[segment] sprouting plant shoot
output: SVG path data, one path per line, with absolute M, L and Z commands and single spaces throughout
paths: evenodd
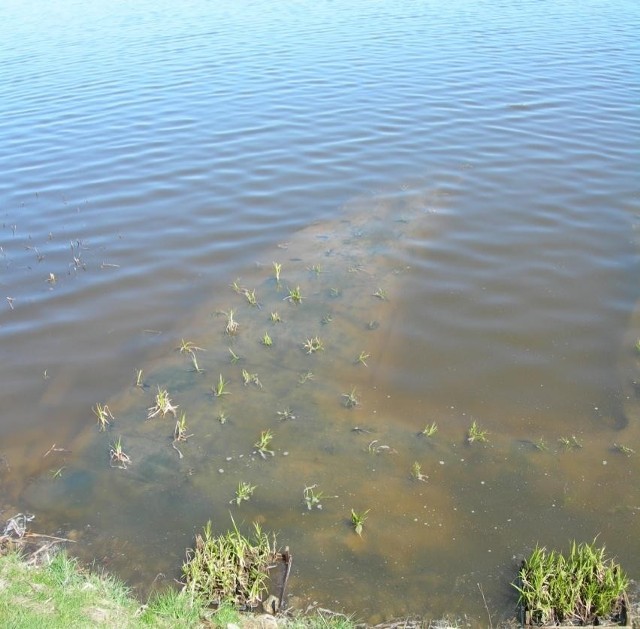
M 274 436 L 271 430 L 267 430 L 261 432 L 260 438 L 254 445 L 257 449 L 258 454 L 264 459 L 266 459 L 266 454 L 274 456 L 274 452 L 268 448 Z
M 98 419 L 98 427 L 100 432 L 105 432 L 110 424 L 114 418 L 108 406 L 97 403 L 92 409 L 94 413 Z
M 174 450 L 178 453 L 180 459 L 182 459 L 183 455 L 179 448 L 176 445 L 177 442 L 186 442 L 193 434 L 187 434 L 188 430 L 186 420 L 186 414 L 182 412 L 180 419 L 177 420 L 174 430 L 174 438 L 172 442 L 172 446 Z
M 615 444 L 615 442 L 613 446 L 614 450 L 627 456 L 631 456 L 631 455 L 635 454 L 635 450 L 625 445 L 619 444 Z
M 275 277 L 277 284 L 280 285 L 280 279 L 282 267 L 281 263 L 275 262 L 275 260 L 272 264 L 274 269 Z
M 243 383 L 245 386 L 252 383 L 261 389 L 263 388 L 257 373 L 251 374 L 246 369 L 242 369 L 242 373 Z
M 230 393 L 226 389 L 228 382 L 224 380 L 222 374 L 219 374 L 219 380 L 212 388 L 213 393 L 215 397 L 221 397 Z
M 303 299 L 301 292 L 300 286 L 296 286 L 296 288 L 289 288 L 289 295 L 283 299 L 289 301 L 296 304 L 300 304 Z
M 256 297 L 255 293 L 255 289 L 252 290 L 244 289 L 243 293 L 245 297 L 250 305 L 255 307 L 259 307 L 259 304 Z
M 346 408 L 353 408 L 359 405 L 360 402 L 357 396 L 355 387 L 353 387 L 349 393 L 342 393 L 343 403 Z
M 239 326 L 238 322 L 234 318 L 234 310 L 230 309 L 229 311 L 223 313 L 226 317 L 227 320 L 225 328 L 225 333 L 230 336 L 232 336 L 236 334 L 238 330 Z
M 138 388 L 144 388 L 143 375 L 143 369 L 137 369 L 136 372 L 136 377 L 135 386 Z
M 163 418 L 170 412 L 176 418 L 176 411 L 178 407 L 177 405 L 173 405 L 167 390 L 158 386 L 158 389 L 155 400 L 155 404 L 147 409 L 148 411 L 147 420 L 161 414 Z
M 320 351 L 324 351 L 324 345 L 321 339 L 317 336 L 311 338 L 307 338 L 303 346 L 307 354 L 311 354 Z
M 361 351 L 359 355 L 356 359 L 356 364 L 361 364 L 365 366 L 365 367 L 369 367 L 366 361 L 370 356 L 370 354 L 365 352 L 366 351 Z
M 425 426 L 425 427 L 421 432 L 420 434 L 427 437 L 431 437 L 435 435 L 438 429 L 436 422 L 433 422 L 429 425 Z
M 282 323 L 282 319 L 278 312 L 276 311 L 270 313 L 270 319 L 272 323 Z
M 369 510 L 364 511 L 359 513 L 352 509 L 351 512 L 351 522 L 354 528 L 356 534 L 361 537 L 362 535 L 364 523 L 368 516 Z
M 291 408 L 288 407 L 280 411 L 277 411 L 277 414 L 281 422 L 282 421 L 292 420 L 296 418 L 296 415 L 292 412 Z
M 314 507 L 321 510 L 322 506 L 321 502 L 324 497 L 323 491 L 316 491 L 317 484 L 305 487 L 303 491 L 303 500 L 306 505 L 308 510 L 312 510 Z
M 386 291 L 382 288 L 377 288 L 377 289 L 373 294 L 374 297 L 376 297 L 381 300 L 386 301 L 388 298 Z
M 128 464 L 130 464 L 131 460 L 127 454 L 123 450 L 120 436 L 116 441 L 114 441 L 110 448 L 110 466 L 115 468 L 122 469 L 127 469 Z
M 488 431 L 480 429 L 475 419 L 470 426 L 468 431 L 467 440 L 468 443 L 471 444 L 475 442 L 488 442 L 488 436 L 487 438 Z
M 239 506 L 243 501 L 248 501 L 254 493 L 256 486 L 250 484 L 246 482 L 240 481 L 236 490 L 235 497 L 229 503 L 235 503 Z
M 313 379 L 314 375 L 311 371 L 307 371 L 300 374 L 298 379 L 298 383 L 300 384 L 304 384 L 308 381 Z
M 192 354 L 197 351 L 206 351 L 202 348 L 197 346 L 192 342 L 190 341 L 186 341 L 183 339 L 181 339 L 181 345 L 175 350 L 181 353 L 187 353 Z
M 265 332 L 261 340 L 262 344 L 267 347 L 271 347 L 273 343 L 272 339 L 268 333 L 269 332 Z
M 574 434 L 570 438 L 566 437 L 559 437 L 558 441 L 563 450 L 567 451 L 572 450 L 581 449 L 582 445 Z
M 234 364 L 240 360 L 242 358 L 237 354 L 230 348 L 228 348 L 231 358 L 231 363 Z
M 428 476 L 422 473 L 422 469 L 420 463 L 416 462 L 413 463 L 411 470 L 411 476 L 413 480 L 424 482 L 428 481 Z

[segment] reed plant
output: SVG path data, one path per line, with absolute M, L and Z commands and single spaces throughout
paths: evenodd
M 173 404 L 171 399 L 167 390 L 158 386 L 155 400 L 155 404 L 147 409 L 147 419 L 151 419 L 161 414 L 164 418 L 169 412 L 175 417 L 178 406 Z

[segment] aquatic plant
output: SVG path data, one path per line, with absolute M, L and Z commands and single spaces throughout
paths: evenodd
M 222 397 L 223 395 L 227 395 L 230 393 L 226 389 L 228 382 L 224 380 L 222 374 L 219 374 L 219 380 L 212 388 L 213 393 L 215 397 Z
M 627 456 L 631 456 L 631 455 L 635 454 L 635 450 L 627 446 L 620 444 L 618 444 L 614 443 L 613 448 L 615 451 L 623 454 Z
M 228 348 L 231 358 L 230 362 L 233 364 L 234 364 L 240 360 L 242 358 L 234 352 L 231 348 Z
M 375 292 L 374 291 L 373 296 L 378 298 L 379 299 L 384 301 L 388 300 L 388 297 L 386 291 L 382 288 L 377 288 Z
M 177 442 L 186 442 L 194 434 L 187 434 L 188 430 L 186 420 L 186 414 L 183 412 L 181 415 L 180 419 L 177 420 L 175 425 L 173 438 L 172 445 L 173 449 L 177 451 L 181 460 L 183 455 L 179 448 L 176 445 Z
M 284 298 L 285 301 L 289 301 L 296 304 L 300 304 L 302 302 L 303 298 L 301 293 L 300 286 L 295 286 L 297 287 L 293 289 L 289 288 L 289 292 L 288 296 Z
M 349 393 L 342 393 L 343 403 L 346 408 L 354 408 L 360 404 L 359 398 L 357 396 L 355 387 L 353 387 Z
M 234 501 L 238 507 L 243 501 L 248 501 L 252 496 L 256 488 L 257 487 L 246 482 L 240 481 L 235 493 L 235 497 L 229 502 L 234 504 Z
M 559 438 L 558 442 L 563 450 L 568 451 L 570 450 L 581 449 L 582 445 L 576 437 L 577 436 L 573 435 L 569 438 L 564 436 Z
M 364 522 L 367 520 L 370 509 L 363 512 L 357 512 L 352 509 L 351 512 L 351 522 L 354 528 L 356 534 L 361 537 L 363 532 Z
M 417 481 L 425 482 L 428 480 L 428 476 L 422 473 L 422 468 L 419 462 L 415 461 L 412 465 L 411 470 L 411 478 Z
M 190 357 L 194 371 L 199 374 L 204 373 L 204 370 L 200 368 L 197 359 L 195 352 L 190 352 Z
M 423 436 L 430 437 L 434 436 L 438 429 L 438 427 L 435 421 L 430 424 L 426 426 L 425 427 L 419 434 Z
M 291 408 L 288 407 L 280 411 L 277 411 L 277 414 L 280 420 L 281 421 L 292 420 L 296 418 L 295 413 L 294 415 L 291 409 Z
M 175 349 L 181 353 L 187 353 L 192 354 L 197 351 L 206 351 L 202 348 L 197 346 L 191 341 L 186 341 L 182 338 L 180 346 Z
M 264 459 L 266 459 L 266 454 L 274 456 L 274 452 L 268 448 L 274 436 L 271 430 L 267 430 L 261 432 L 260 438 L 254 445 L 257 449 L 258 454 Z
M 317 336 L 311 338 L 307 338 L 303 345 L 303 347 L 306 351 L 307 354 L 311 354 L 320 351 L 324 351 L 324 345 L 321 339 Z
M 51 470 L 50 473 L 51 477 L 55 480 L 56 479 L 61 478 L 63 473 L 66 468 L 64 465 L 63 467 L 57 468 L 59 469 Z
M 171 413 L 175 419 L 176 415 L 177 405 L 173 405 L 167 390 L 158 386 L 158 390 L 155 398 L 155 402 L 154 406 L 148 408 L 147 419 L 150 419 L 160 414 L 165 417 L 167 413 Z
M 244 295 L 250 305 L 256 307 L 260 307 L 255 294 L 255 289 L 252 290 L 244 289 L 243 292 Z
M 534 444 L 534 446 L 537 450 L 542 451 L 547 451 L 548 447 L 544 439 L 545 438 L 540 437 Z
M 322 273 L 322 267 L 319 265 L 315 264 L 310 267 L 307 267 L 307 270 L 313 273 L 317 276 Z
M 237 279 L 229 286 L 238 294 L 243 294 L 247 290 L 246 289 L 239 285 L 239 279 Z
M 185 589 L 193 598 L 202 600 L 205 605 L 217 605 L 226 600 L 238 607 L 256 607 L 268 591 L 269 571 L 278 557 L 275 536 L 270 537 L 263 532 L 259 524 L 255 523 L 252 537 L 242 535 L 233 520 L 233 530 L 219 536 L 213 536 L 209 520 L 202 533 L 196 536 L 194 549 L 188 550 L 186 560 L 182 567 Z
M 308 510 L 312 510 L 314 506 L 318 509 L 322 509 L 322 505 L 321 502 L 324 497 L 323 491 L 315 491 L 318 485 L 315 484 L 310 486 L 305 487 L 303 491 L 303 500 L 306 505 Z
M 239 326 L 238 322 L 235 320 L 234 315 L 235 314 L 233 308 L 228 311 L 223 311 L 222 314 L 224 314 L 226 318 L 225 333 L 230 336 L 232 336 L 236 334 L 238 330 Z
M 270 319 L 272 323 L 279 323 L 283 322 L 281 317 L 277 311 L 275 311 L 270 313 Z
M 105 432 L 112 421 L 109 420 L 115 420 L 108 406 L 97 403 L 92 409 L 98 420 L 98 427 L 100 432 Z
M 222 410 L 217 416 L 217 419 L 220 424 L 223 425 L 227 423 L 228 419 L 226 415 Z
M 275 262 L 276 261 L 272 262 L 273 268 L 274 269 L 276 282 L 279 287 L 280 284 L 280 278 L 282 267 L 281 263 Z
M 261 389 L 263 388 L 257 373 L 251 374 L 246 369 L 242 369 L 242 373 L 243 383 L 245 386 L 252 383 Z
M 127 469 L 127 465 L 131 463 L 130 457 L 123 451 L 121 437 L 118 437 L 111 445 L 109 450 L 110 460 L 110 466 L 119 469 Z
M 322 316 L 321 320 L 320 320 L 322 325 L 327 325 L 333 321 L 333 316 L 329 313 L 327 313 Z
M 358 357 L 356 358 L 355 363 L 358 364 L 362 364 L 366 367 L 368 367 L 368 365 L 366 361 L 370 356 L 370 354 L 365 352 L 366 351 L 361 351 Z
M 342 292 L 339 288 L 335 287 L 331 287 L 329 290 L 329 297 L 333 299 L 335 299 L 341 296 Z
M 388 445 L 379 443 L 379 440 L 376 439 L 371 441 L 368 445 L 367 450 L 370 454 L 392 453 L 396 453 L 396 451 Z
M 300 374 L 298 381 L 299 384 L 303 384 L 310 380 L 314 379 L 314 375 L 311 371 L 307 371 Z
M 468 430 L 467 438 L 467 442 L 470 444 L 477 442 L 488 442 L 488 432 L 480 428 L 474 419 Z
M 519 602 L 525 613 L 525 622 L 540 625 L 556 625 L 577 622 L 582 625 L 597 625 L 613 616 L 618 619 L 622 613 L 623 600 L 629 581 L 619 565 L 606 558 L 604 547 L 596 548 L 595 541 L 591 544 L 574 542 L 568 555 L 546 549 L 537 545 L 528 558 L 523 561 L 518 573 L 518 580 L 511 585 L 519 592 Z
M 635 348 L 638 353 L 640 353 L 640 338 L 636 340 L 635 347 Z
M 143 388 L 146 386 L 145 385 L 143 381 L 143 369 L 136 369 L 136 374 L 135 387 L 139 388 Z
M 265 332 L 261 340 L 261 342 L 264 346 L 268 347 L 272 346 L 273 342 L 272 339 L 268 333 L 269 332 Z

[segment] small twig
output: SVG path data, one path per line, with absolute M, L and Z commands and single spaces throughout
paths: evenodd
M 57 448 L 55 442 L 51 447 L 43 456 L 43 458 L 46 458 L 50 453 L 55 452 L 70 453 L 71 451 L 67 449 L 63 448 Z
M 183 458 L 183 455 L 181 451 L 176 447 L 175 442 L 176 441 L 175 439 L 172 443 L 172 448 L 178 452 L 180 460 L 181 459 Z
M 480 584 L 478 582 L 477 584 L 478 588 L 482 596 L 483 602 L 488 616 L 490 629 L 493 629 L 492 620 L 491 616 L 486 600 L 483 590 Z

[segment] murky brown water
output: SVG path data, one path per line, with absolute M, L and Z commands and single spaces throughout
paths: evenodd
M 602 541 L 634 577 L 640 573 L 638 538 L 640 453 L 625 457 L 613 444 L 639 451 L 638 396 L 640 317 L 638 306 L 637 67 L 639 10 L 631 3 L 587 3 L 579 14 L 571 3 L 437 4 L 350 3 L 348 8 L 300 2 L 283 14 L 273 3 L 193 4 L 155 12 L 97 4 L 89 16 L 78 3 L 66 2 L 37 19 L 25 3 L 9 4 L 0 31 L 0 88 L 1 308 L 0 517 L 25 509 L 35 514 L 38 528 L 78 537 L 80 556 L 99 559 L 145 592 L 159 572 L 173 579 L 195 532 L 211 517 L 217 530 L 258 519 L 295 553 L 291 595 L 373 620 L 409 614 L 465 614 L 479 627 L 486 623 L 483 593 L 496 619 L 511 615 L 515 598 L 509 585 L 519 558 L 538 542 L 563 548 L 572 538 Z M 166 387 L 194 436 L 172 449 L 174 417 L 146 419 L 158 387 Z M 109 447 L 119 437 L 132 462 L 126 471 L 109 468 Z M 108 432 L 99 433 L 91 408 L 106 402 L 116 418 Z M 326 495 L 321 510 L 306 510 L 302 491 L 313 484 Z M 229 504 L 240 481 L 258 485 L 251 500 L 239 506 Z M 264 430 L 273 430 L 272 456 L 258 457 L 253 444 Z M 370 511 L 361 540 L 348 524 L 351 510 Z M 198 344 L 199 374 L 179 347 L 182 339 Z M 465 442 L 473 420 L 489 432 L 487 444 Z M 258 308 L 230 287 L 233 282 L 256 293 Z M 225 334 L 226 315 L 231 308 L 239 325 L 236 336 Z M 230 394 L 216 398 L 211 391 L 222 373 Z M 325 349 L 308 355 L 303 343 L 318 336 Z M 242 370 L 257 375 L 262 386 L 243 385 Z M 304 300 L 297 306 L 285 298 L 298 285 Z M 575 437 L 582 447 L 565 451 L 559 440 Z M 410 478 L 413 463 L 420 463 L 425 483 Z M 347 409 L 344 396 L 354 391 L 359 404 Z M 434 421 L 439 429 L 431 438 L 419 434 Z M 134 387 L 136 369 L 144 369 L 144 387 Z M 273 261 L 282 263 L 280 286 L 274 278 Z M 266 331 L 274 345 L 260 343 Z

